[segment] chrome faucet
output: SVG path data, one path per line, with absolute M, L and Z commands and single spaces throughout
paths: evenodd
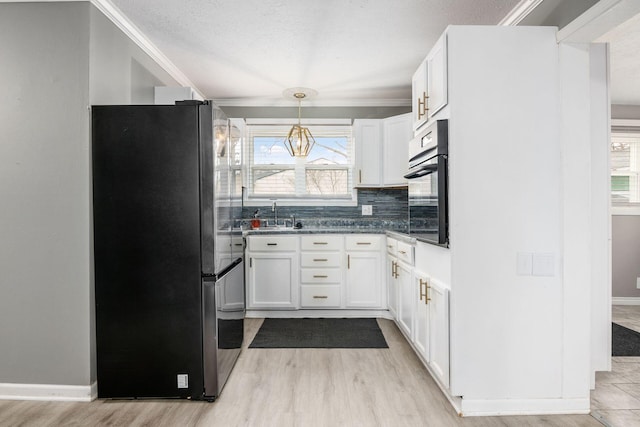
M 277 226 L 278 224 L 277 207 L 276 201 L 273 201 L 272 206 L 272 212 L 274 212 L 274 226 Z

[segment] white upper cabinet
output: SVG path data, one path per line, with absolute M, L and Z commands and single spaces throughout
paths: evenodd
M 403 177 L 407 173 L 408 165 L 408 148 L 409 142 L 412 138 L 412 124 L 411 113 L 395 116 L 383 120 L 383 149 L 382 164 L 383 186 L 398 186 L 407 185 L 407 180 Z
M 353 124 L 353 133 L 355 141 L 355 161 L 354 182 L 356 187 L 360 186 L 365 187 L 377 187 L 382 185 L 381 167 L 382 143 L 382 121 L 378 119 L 356 119 Z
M 353 131 L 355 142 L 355 163 L 354 182 L 356 187 L 382 187 L 407 185 L 407 181 L 403 177 L 407 170 L 408 154 L 408 144 L 412 136 L 412 122 L 411 113 L 409 113 L 382 119 L 355 119 L 353 125 Z
M 413 130 L 416 131 L 426 123 L 430 118 L 441 110 L 448 103 L 448 72 L 447 49 L 447 35 L 445 32 L 435 44 L 427 56 L 414 73 L 412 80 L 412 116 Z
M 412 80 L 412 113 L 413 129 L 416 130 L 424 124 L 428 120 L 426 107 L 427 97 L 427 62 L 426 58 L 420 65 L 414 74 Z
M 447 39 L 445 32 L 436 43 L 427 57 L 428 71 L 427 88 L 428 98 L 427 102 L 428 114 L 429 118 L 434 115 L 447 104 L 448 99 L 447 72 Z

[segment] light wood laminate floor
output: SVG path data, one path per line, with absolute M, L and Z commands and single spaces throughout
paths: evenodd
M 390 349 L 246 349 L 261 324 L 262 319 L 247 319 L 245 347 L 220 398 L 214 403 L 182 401 L 113 401 L 100 399 L 90 403 L 0 401 L 0 426 L 242 426 L 435 426 L 439 427 L 460 426 L 486 427 L 497 426 L 513 426 L 602 427 L 597 420 L 588 415 L 478 417 L 460 418 L 433 381 L 393 322 L 386 320 L 378 320 Z
M 596 372 L 596 387 L 591 394 L 591 404 L 593 416 L 612 427 L 640 427 L 640 357 L 612 357 L 612 372 Z M 622 305 L 613 305 L 612 310 L 612 321 L 640 333 L 640 306 Z

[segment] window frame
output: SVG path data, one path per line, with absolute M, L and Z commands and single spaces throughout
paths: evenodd
M 247 189 L 244 205 L 249 206 L 261 206 L 275 201 L 284 206 L 357 206 L 357 191 L 353 178 L 355 150 L 351 119 L 310 119 L 302 120 L 301 124 L 310 128 L 312 133 L 315 137 L 328 136 L 332 134 L 346 134 L 348 141 L 348 162 L 344 165 L 322 165 L 306 164 L 306 158 L 296 158 L 294 164 L 254 164 L 254 136 L 281 136 L 283 141 L 292 124 L 297 124 L 298 119 L 247 119 L 246 146 L 244 164 L 246 165 L 245 178 Z M 306 193 L 306 170 L 331 169 L 346 170 L 347 176 L 347 193 L 343 195 L 320 196 L 320 195 Z M 296 195 L 275 193 L 271 194 L 257 195 L 253 193 L 254 186 L 253 177 L 256 170 L 270 170 L 293 170 L 295 175 L 295 189 Z
M 609 145 L 609 188 L 611 212 L 612 215 L 640 215 L 640 165 L 637 171 L 629 171 L 629 173 L 614 173 L 612 169 L 611 148 Z M 614 203 L 613 198 L 613 191 L 611 179 L 614 176 L 636 176 L 638 188 L 638 202 L 626 203 Z M 639 157 L 640 157 L 640 120 L 611 119 L 611 130 L 609 144 L 611 145 L 616 138 L 633 138 L 638 140 L 636 149 Z M 640 159 L 638 159 L 638 163 L 640 163 Z

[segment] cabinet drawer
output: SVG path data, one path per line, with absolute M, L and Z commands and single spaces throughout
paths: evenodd
M 248 239 L 249 243 L 248 244 L 250 251 L 267 251 L 271 252 L 278 251 L 296 251 L 298 246 L 297 244 L 298 238 L 297 236 L 249 236 Z
M 379 250 L 381 247 L 381 241 L 384 236 L 380 235 L 350 235 L 346 236 L 345 240 L 345 244 L 346 250 L 351 251 L 366 251 Z
M 398 241 L 397 244 L 397 255 L 396 253 L 398 259 L 403 261 L 412 266 L 414 262 L 414 246 L 410 244 L 400 241 Z
M 390 255 L 396 256 L 397 252 L 397 248 L 398 240 L 391 238 L 387 237 L 386 241 L 387 251 Z
M 340 252 L 326 252 L 328 253 L 320 252 L 315 253 L 301 253 L 301 267 L 341 267 L 341 256 Z
M 339 268 L 322 269 L 316 268 L 305 268 L 301 270 L 301 283 L 341 283 L 342 275 L 342 270 Z
M 301 307 L 306 308 L 316 308 L 320 307 L 325 308 L 339 308 L 341 304 L 340 301 L 340 286 L 338 285 L 325 286 L 319 285 L 303 285 L 301 288 Z
M 342 247 L 342 236 L 336 235 L 309 235 L 307 236 L 301 236 L 301 249 L 304 251 L 323 251 L 340 250 Z

